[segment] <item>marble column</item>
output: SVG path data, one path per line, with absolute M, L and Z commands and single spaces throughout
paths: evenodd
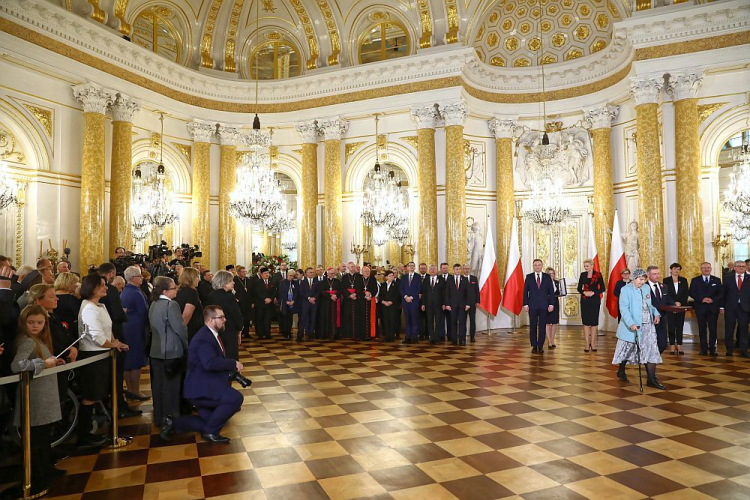
M 638 208 L 639 218 L 639 238 L 640 242 L 639 259 L 641 267 L 645 268 L 650 265 L 665 266 L 663 196 L 658 117 L 658 104 L 663 86 L 663 79 L 661 75 L 632 77 L 630 92 L 636 103 L 637 137 Z
M 513 157 L 513 146 L 517 123 L 517 117 L 510 117 L 496 116 L 488 122 L 489 127 L 495 138 L 496 153 L 496 254 L 500 284 L 504 286 L 513 221 L 515 213 Z M 475 270 L 476 274 L 481 270 Z
M 316 121 L 297 124 L 295 128 L 302 138 L 302 174 L 300 220 L 299 233 L 301 237 L 298 243 L 298 262 L 300 268 L 315 267 L 318 261 L 317 256 L 317 218 L 318 188 L 317 139 L 320 132 Z
M 223 269 L 227 265 L 236 263 L 236 222 L 229 212 L 230 195 L 235 187 L 237 162 L 237 147 L 241 141 L 240 129 L 236 126 L 219 124 L 218 133 L 220 144 L 219 201 L 218 245 L 219 257 L 219 268 Z
M 319 122 L 319 126 L 324 136 L 325 142 L 325 194 L 324 227 L 325 267 L 334 266 L 343 258 L 342 245 L 343 234 L 342 219 L 342 182 L 341 139 L 348 129 L 349 123 L 339 117 L 335 117 Z
M 593 143 L 594 221 L 594 228 L 596 247 L 598 252 L 600 267 L 603 275 L 609 277 L 609 256 L 611 241 L 611 234 L 614 218 L 614 192 L 612 170 L 611 137 L 611 129 L 612 123 L 617 117 L 619 113 L 619 107 L 605 104 L 604 105 L 585 111 L 584 118 L 591 126 L 591 134 Z
M 419 198 L 417 256 L 421 262 L 438 265 L 438 237 L 436 171 L 435 129 L 440 119 L 440 113 L 434 104 L 422 107 L 411 108 L 411 116 L 417 127 L 418 176 L 417 183 Z
M 187 125 L 194 142 L 193 153 L 192 191 L 192 208 L 191 245 L 199 245 L 203 255 L 202 261 L 206 267 L 211 268 L 210 249 L 210 142 L 216 132 L 216 124 L 194 120 Z
M 135 115 L 140 108 L 140 103 L 126 95 L 119 93 L 111 107 L 113 122 L 110 186 L 110 206 L 109 255 L 114 255 L 115 248 L 122 246 L 129 250 L 132 246 L 132 223 L 130 215 L 130 205 L 132 182 L 132 121 Z
M 668 85 L 668 90 L 673 96 L 675 111 L 676 175 L 676 207 L 678 246 L 678 261 L 682 266 L 684 276 L 695 276 L 700 274 L 700 264 L 705 260 L 703 236 L 702 209 L 700 182 L 701 173 L 699 127 L 700 123 L 697 106 L 697 91 L 702 82 L 703 74 L 701 70 L 689 70 L 671 74 Z
M 73 87 L 74 98 L 84 107 L 84 126 L 81 175 L 80 221 L 79 237 L 80 251 L 79 268 L 85 270 L 91 265 L 98 265 L 107 260 L 104 243 L 105 225 L 105 115 L 107 107 L 115 100 L 113 92 L 93 83 L 83 83 Z
M 446 214 L 446 259 L 450 267 L 457 263 L 462 264 L 466 262 L 467 254 L 466 201 L 465 189 L 466 183 L 463 147 L 463 126 L 469 110 L 462 100 L 440 105 L 441 115 L 445 121 L 446 147 L 446 178 L 445 182 Z

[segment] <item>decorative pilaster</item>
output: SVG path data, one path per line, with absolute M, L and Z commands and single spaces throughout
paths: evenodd
M 466 263 L 467 234 L 466 221 L 466 206 L 465 187 L 466 183 L 463 148 L 463 125 L 468 113 L 464 100 L 460 100 L 440 107 L 441 115 L 445 121 L 446 147 L 446 179 L 445 183 L 446 203 L 446 230 L 447 242 L 446 249 L 447 261 L 451 267 L 457 263 Z
M 303 235 L 298 244 L 298 261 L 302 269 L 309 267 L 315 267 L 317 263 L 317 219 L 318 187 L 317 142 L 319 131 L 317 121 L 297 124 L 295 128 L 302 138 L 302 175 L 301 198 L 300 229 L 299 234 Z
M 639 253 L 641 266 L 656 265 L 663 267 L 665 264 L 663 203 L 658 119 L 657 114 L 658 104 L 663 86 L 663 78 L 658 76 L 633 77 L 631 81 L 631 96 L 636 102 L 637 136 L 638 203 L 639 221 L 639 236 L 641 243 Z
M 187 125 L 194 142 L 193 170 L 192 175 L 192 209 L 191 244 L 198 244 L 202 253 L 202 263 L 211 268 L 210 250 L 210 142 L 216 131 L 216 124 L 194 120 Z
M 110 187 L 110 219 L 109 242 L 109 255 L 113 255 L 115 248 L 120 246 L 127 248 L 132 248 L 132 223 L 130 215 L 130 203 L 132 183 L 132 120 L 140 108 L 140 103 L 130 97 L 120 93 L 111 108 L 113 119 L 113 126 Z
M 320 128 L 324 135 L 325 143 L 325 215 L 324 219 L 325 249 L 325 266 L 335 266 L 342 258 L 342 190 L 341 167 L 341 139 L 348 129 L 349 123 L 338 116 L 319 123 Z
M 417 256 L 420 261 L 430 264 L 438 264 L 437 199 L 436 176 L 435 128 L 440 120 L 440 113 L 435 104 L 411 109 L 411 116 L 418 129 L 417 147 L 418 155 L 418 186 L 419 196 L 418 237 Z
M 611 138 L 611 129 L 612 123 L 617 117 L 619 113 L 619 107 L 605 104 L 599 107 L 588 110 L 584 113 L 584 119 L 591 124 L 591 135 L 593 140 L 594 194 L 594 227 L 596 247 L 599 252 L 599 261 L 602 273 L 607 277 L 609 270 L 609 257 L 611 241 L 610 232 L 613 225 L 614 209 L 614 193 L 612 171 Z
M 703 236 L 702 209 L 700 182 L 701 172 L 699 130 L 700 122 L 697 105 L 697 91 L 703 80 L 703 70 L 689 70 L 684 72 L 670 75 L 668 90 L 673 96 L 675 111 L 676 177 L 676 197 L 678 248 L 678 261 L 683 267 L 684 276 L 694 276 L 699 274 L 701 263 L 705 260 Z
M 79 235 L 80 249 L 79 269 L 87 269 L 91 265 L 98 265 L 106 260 L 104 243 L 105 183 L 105 111 L 115 98 L 111 91 L 93 83 L 84 83 L 73 87 L 74 98 L 84 107 L 84 135 L 81 174 L 80 231 Z
M 240 143 L 241 137 L 239 128 L 233 126 L 219 124 L 218 133 L 220 141 L 220 169 L 219 192 L 219 269 L 223 269 L 227 265 L 236 263 L 236 222 L 229 212 L 230 195 L 235 187 L 237 162 L 237 147 Z
M 496 151 L 496 220 L 497 250 L 496 254 L 498 265 L 498 271 L 501 285 L 505 285 L 505 276 L 515 208 L 513 166 L 513 144 L 517 123 L 517 118 L 496 116 L 488 122 L 491 131 L 495 137 Z

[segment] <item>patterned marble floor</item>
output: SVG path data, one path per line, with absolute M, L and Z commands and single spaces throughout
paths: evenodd
M 233 418 L 224 433 L 233 439 L 229 445 L 208 444 L 195 435 L 183 435 L 164 443 L 149 422 L 150 403 L 140 403 L 145 415 L 123 422 L 123 431 L 136 436 L 129 448 L 73 457 L 59 463 L 69 475 L 56 483 L 49 496 L 61 499 L 219 498 L 226 499 L 455 499 L 477 500 L 501 498 L 548 499 L 588 498 L 609 500 L 649 498 L 685 500 L 704 498 L 750 499 L 750 363 L 741 358 L 704 358 L 688 345 L 684 357 L 666 359 L 658 374 L 668 391 L 649 389 L 639 395 L 636 383 L 621 386 L 610 363 L 615 340 L 601 337 L 598 353 L 584 353 L 579 327 L 561 331 L 557 349 L 532 356 L 526 334 L 478 335 L 478 343 L 464 347 L 341 342 L 296 344 L 288 341 L 245 342 L 241 357 L 254 386 L 246 390 L 243 411 Z M 630 368 L 631 381 L 637 380 L 637 370 Z M 143 389 L 147 392 L 149 381 L 145 374 Z

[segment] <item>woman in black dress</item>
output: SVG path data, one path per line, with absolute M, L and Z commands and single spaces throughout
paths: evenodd
M 226 357 L 237 360 L 239 359 L 239 351 L 238 346 L 241 340 L 241 334 L 244 323 L 243 317 L 238 303 L 233 293 L 234 285 L 234 277 L 229 271 L 218 271 L 214 276 L 212 282 L 212 286 L 215 290 L 209 295 L 208 305 L 215 305 L 221 307 L 226 317 L 225 328 L 224 332 L 219 333 L 226 350 Z
M 77 326 L 78 316 L 81 305 L 81 300 L 78 295 L 78 290 L 80 286 L 80 279 L 76 274 L 69 273 L 60 273 L 57 277 L 54 284 L 55 293 L 58 299 L 58 303 L 55 312 L 58 319 L 72 332 L 77 332 Z
M 197 289 L 200 278 L 198 270 L 191 267 L 184 269 L 178 281 L 178 290 L 175 300 L 179 305 L 182 312 L 183 321 L 187 327 L 188 343 L 197 332 L 204 325 L 203 316 L 203 307 Z
M 544 271 L 551 277 L 553 284 L 555 298 L 552 312 L 548 314 L 547 318 L 546 333 L 548 348 L 552 349 L 556 348 L 555 337 L 559 329 L 560 316 L 559 313 L 560 281 L 555 279 L 556 277 L 556 273 L 554 269 L 549 267 Z
M 674 301 L 676 306 L 687 305 L 689 295 L 688 290 L 689 286 L 686 278 L 680 276 L 682 266 L 678 263 L 673 263 L 670 267 L 670 272 L 671 276 L 664 279 L 664 285 L 667 293 Z M 685 312 L 675 313 L 667 313 L 668 336 L 670 347 L 670 353 L 676 355 L 684 355 L 682 348 L 684 322 L 685 320 Z
M 601 307 L 601 295 L 605 290 L 602 274 L 594 270 L 592 260 L 586 259 L 583 263 L 585 271 L 580 276 L 577 289 L 581 296 L 581 316 L 584 327 L 585 341 L 586 342 L 584 352 L 589 352 L 589 349 L 596 353 L 597 333 L 600 309 Z

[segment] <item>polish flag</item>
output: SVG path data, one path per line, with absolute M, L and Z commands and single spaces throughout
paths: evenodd
M 593 262 L 593 270 L 601 274 L 600 264 L 597 251 L 593 221 L 593 216 L 589 215 L 588 226 L 589 233 L 588 250 L 588 256 Z
M 501 286 L 499 280 L 497 263 L 490 223 L 487 225 L 487 234 L 482 266 L 479 282 L 480 294 L 479 306 L 492 316 L 496 316 L 501 303 Z
M 609 281 L 608 281 L 606 305 L 610 315 L 614 318 L 618 318 L 618 298 L 614 294 L 615 285 L 621 278 L 621 271 L 627 267 L 622 241 L 621 232 L 617 215 L 617 211 L 615 211 L 611 244 Z
M 511 233 L 511 238 L 506 273 L 506 279 L 502 301 L 502 306 L 516 315 L 519 315 L 523 307 L 523 298 L 524 278 L 518 240 L 517 220 L 514 217 Z

